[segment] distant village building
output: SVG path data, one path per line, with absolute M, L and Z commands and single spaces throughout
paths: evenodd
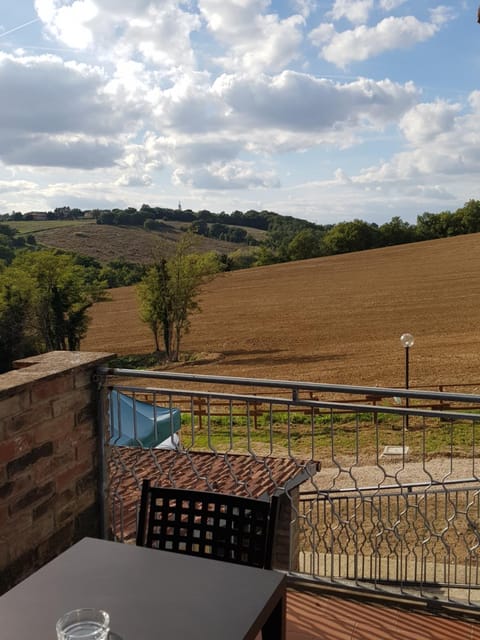
M 45 212 L 32 211 L 24 214 L 24 217 L 29 219 L 32 220 L 47 220 L 47 213 Z

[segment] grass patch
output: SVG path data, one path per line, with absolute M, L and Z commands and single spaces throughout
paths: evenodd
M 231 451 L 244 452 L 249 450 L 260 451 L 266 449 L 275 455 L 283 455 L 287 452 L 299 457 L 328 460 L 341 457 L 374 464 L 386 446 L 405 446 L 409 448 L 409 461 L 443 456 L 470 457 L 475 449 L 480 448 L 480 430 L 470 423 L 436 421 L 421 427 L 417 425 L 407 431 L 403 430 L 401 418 L 383 417 L 374 424 L 370 416 L 346 414 L 330 415 L 322 414 L 307 422 L 303 414 L 275 412 L 271 415 L 258 416 L 255 424 L 254 417 L 230 416 L 202 416 L 201 426 L 196 415 L 192 423 L 191 413 L 182 410 L 182 442 L 185 447 L 205 450 L 214 449 L 220 452 Z
M 163 363 L 163 354 L 148 353 L 150 354 L 132 354 L 114 357 L 108 361 L 108 366 L 114 368 L 124 368 L 140 370 L 147 369 L 154 369 Z
M 95 219 L 88 219 L 86 220 L 48 220 L 42 221 L 38 220 L 26 221 L 7 221 L 4 223 L 15 229 L 19 235 L 30 234 L 43 231 L 60 228 L 75 227 L 83 227 L 81 226 L 96 224 Z

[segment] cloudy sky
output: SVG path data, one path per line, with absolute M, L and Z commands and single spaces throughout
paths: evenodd
M 266 209 L 324 224 L 357 218 L 381 223 L 396 215 L 412 223 L 421 212 L 452 211 L 480 195 L 480 27 L 476 20 L 477 2 L 457 0 L 442 4 L 429 0 L 53 0 L 0 0 L 0 212 L 43 210 L 66 205 L 83 209 L 151 205 L 222 211 Z

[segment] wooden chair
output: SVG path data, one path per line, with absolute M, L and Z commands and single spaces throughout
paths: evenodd
M 270 501 L 216 493 L 160 487 L 152 487 L 149 480 L 144 480 L 142 490 L 136 542 L 137 545 L 205 557 L 263 568 L 271 568 L 274 531 L 277 507 L 277 498 L 273 497 Z

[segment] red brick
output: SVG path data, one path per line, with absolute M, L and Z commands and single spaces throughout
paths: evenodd
M 30 396 L 28 391 L 24 391 L 22 392 L 16 392 L 13 396 L 2 398 L 0 400 L 0 413 L 1 417 L 14 416 L 21 412 L 26 410 L 30 405 Z
M 96 437 L 95 425 L 91 421 L 87 421 L 79 424 L 75 427 L 74 433 L 73 437 L 74 437 L 76 441 L 85 441 L 91 439 L 95 439 Z
M 34 447 L 29 447 L 26 453 L 8 462 L 6 466 L 7 470 L 8 478 L 12 478 L 21 474 L 27 470 L 38 461 L 44 458 L 49 458 L 53 453 L 53 444 L 50 442 L 46 442 Z
M 10 550 L 10 554 L 12 559 L 19 557 L 21 554 L 35 546 L 35 532 L 32 526 L 32 519 L 31 514 L 23 514 L 21 517 L 17 516 L 11 518 L 9 530 L 5 532 L 5 538 Z
M 0 463 L 4 463 L 13 460 L 16 456 L 16 445 L 14 440 L 8 440 L 8 441 L 0 443 Z
M 35 442 L 39 444 L 50 441 L 54 441 L 65 438 L 69 438 L 70 435 L 74 427 L 74 421 L 75 417 L 73 413 L 57 417 L 39 425 L 35 429 Z
M 34 508 L 40 502 L 54 495 L 55 487 L 53 482 L 49 481 L 41 485 L 36 484 L 30 487 L 28 491 L 22 494 L 20 494 L 16 497 L 15 501 L 11 500 L 9 502 L 9 511 L 11 515 L 23 511 Z
M 96 488 L 92 488 L 89 490 L 84 492 L 76 499 L 75 506 L 77 513 L 87 509 L 96 503 Z
M 77 444 L 75 448 L 76 454 L 76 458 L 78 461 L 83 460 L 90 460 L 91 464 L 97 449 L 97 444 L 95 439 L 91 439 L 84 442 Z
M 79 390 L 73 390 L 69 393 L 52 400 L 52 408 L 54 417 L 71 412 L 75 413 L 80 412 L 91 404 L 92 400 L 92 394 L 90 389 L 81 389 Z
M 25 434 L 0 443 L 0 463 L 9 462 L 23 455 L 31 449 L 32 443 L 32 436 Z
M 31 393 L 31 401 L 33 406 L 40 401 L 62 395 L 64 393 L 73 389 L 73 375 L 68 374 L 46 380 L 44 380 L 33 385 Z
M 14 498 L 18 495 L 22 493 L 26 493 L 29 489 L 36 485 L 36 481 L 33 479 L 31 474 L 28 469 L 25 473 L 17 477 L 9 483 L 9 489 L 7 498 L 6 502 L 8 506 Z
M 91 369 L 84 371 L 76 371 L 74 375 L 74 388 L 83 388 L 88 387 L 91 393 L 93 388 L 92 377 L 93 373 Z
M 57 491 L 63 491 L 69 487 L 73 487 L 78 479 L 91 469 L 92 465 L 89 461 L 82 461 L 74 466 L 58 474 L 56 478 L 56 485 Z
M 44 481 L 52 477 L 55 473 L 55 471 L 59 466 L 56 462 L 54 454 L 50 457 L 39 460 L 32 468 L 32 474 L 34 481 L 39 482 Z
M 75 517 L 78 512 L 78 506 L 74 490 L 69 489 L 59 495 L 55 504 L 55 518 L 57 527 L 61 526 Z
M 46 421 L 52 418 L 52 409 L 50 403 L 39 403 L 34 409 L 30 409 L 14 416 L 7 417 L 1 421 L 7 435 L 10 436 L 18 434 L 19 432 L 28 431 L 35 427 L 39 423 Z
M 57 493 L 56 509 L 61 510 L 67 506 L 74 503 L 75 499 L 75 493 L 72 489 L 68 489 L 61 493 Z
M 56 451 L 50 458 L 38 462 L 33 470 L 34 478 L 40 481 L 56 477 L 59 472 L 72 467 L 76 462 L 74 447 L 67 443 L 69 445 L 60 451 Z

